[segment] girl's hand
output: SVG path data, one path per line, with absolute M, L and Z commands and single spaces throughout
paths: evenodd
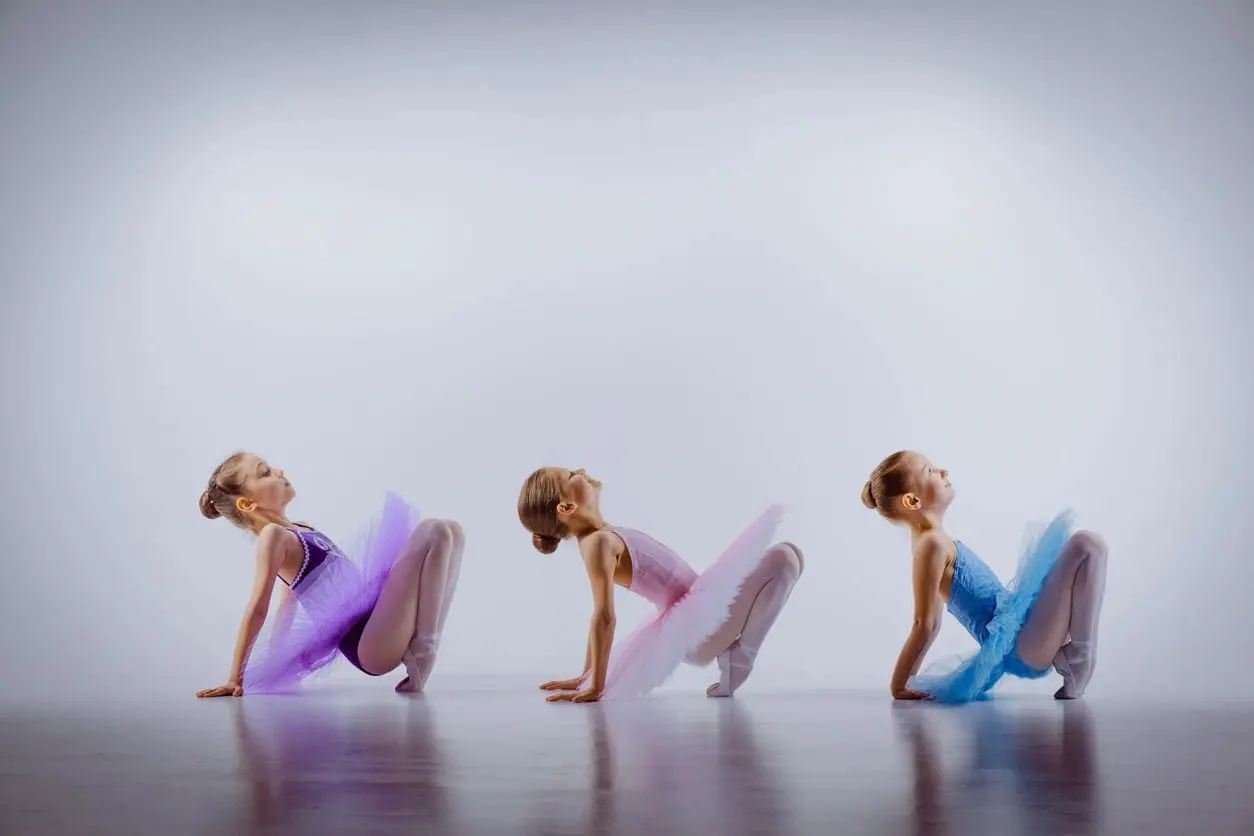
M 568 701 L 574 703 L 582 703 L 599 701 L 601 697 L 601 691 L 590 689 L 573 693 L 562 693 L 551 695 L 545 699 L 549 702 L 555 702 Z
M 892 695 L 895 700 L 926 700 L 930 698 L 930 694 L 913 690 L 909 688 L 893 689 Z
M 573 691 L 578 690 L 585 677 L 581 676 L 582 677 L 565 680 L 556 680 L 547 682 L 540 686 L 541 690 Z
M 226 685 L 212 689 L 202 690 L 197 693 L 197 698 L 209 698 L 229 696 L 238 697 L 243 696 L 243 689 L 241 684 L 235 682 L 231 682 Z

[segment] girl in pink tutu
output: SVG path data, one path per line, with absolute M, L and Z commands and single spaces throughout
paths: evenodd
M 419 521 L 419 514 L 396 495 L 387 494 L 380 516 L 363 531 L 355 548 L 345 553 L 327 536 L 305 524 L 289 521 L 285 511 L 296 493 L 283 473 L 251 453 L 237 452 L 216 468 L 200 501 L 201 512 L 209 519 L 223 517 L 257 536 L 255 579 L 239 632 L 226 685 L 198 692 L 197 697 L 218 697 L 287 690 L 340 656 L 371 677 L 386 674 L 403 663 L 409 675 L 395 687 L 398 692 L 422 692 L 434 665 L 440 637 L 458 577 L 465 538 L 459 525 L 445 520 Z M 266 619 L 276 578 L 282 582 L 279 616 L 263 653 L 251 653 Z
M 592 588 L 593 613 L 583 670 L 579 677 L 545 683 L 541 689 L 559 692 L 547 700 L 581 702 L 642 696 L 667 680 L 681 662 L 703 667 L 716 659 L 721 677 L 706 690 L 709 697 L 731 697 L 749 676 L 762 644 L 803 569 L 802 553 L 791 543 L 770 544 L 783 511 L 774 505 L 756 518 L 705 572 L 698 574 L 671 549 L 640 531 L 609 525 L 601 515 L 599 504 L 601 484 L 582 470 L 547 467 L 535 471 L 524 483 L 518 502 L 519 520 L 533 534 L 532 544 L 545 555 L 554 552 L 565 537 L 576 537 Z M 635 592 L 657 606 L 657 613 L 611 649 L 616 626 L 613 598 L 614 584 Z

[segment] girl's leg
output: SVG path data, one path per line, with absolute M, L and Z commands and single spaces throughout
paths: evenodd
M 442 578 L 434 571 L 422 581 L 428 587 L 422 592 L 413 637 L 406 652 L 402 657 L 409 675 L 396 687 L 399 692 L 416 692 L 422 690 L 434 667 L 441 637 L 459 574 L 465 539 L 461 526 L 454 521 L 445 521 L 450 528 L 452 541 L 446 568 Z
M 748 677 L 764 640 L 789 596 L 804 567 L 804 560 L 801 552 L 794 544 L 784 542 L 771 547 L 763 556 L 758 566 L 745 582 L 732 606 L 730 615 L 723 627 L 706 641 L 691 660 L 701 665 L 717 658 L 721 680 L 707 688 L 707 695 L 713 697 L 727 697 L 732 695 Z
M 1064 679 L 1064 686 L 1054 695 L 1062 700 L 1082 697 L 1095 667 L 1097 635 L 1105 586 L 1107 551 L 1104 541 L 1092 532 L 1079 531 L 1070 538 L 1048 579 L 1019 636 L 1016 650 L 1023 663 L 1037 669 L 1047 669 L 1052 663 Z
M 461 561 L 465 546 L 465 537 L 461 525 L 453 521 L 449 521 L 453 536 L 453 547 L 444 589 L 436 631 L 438 635 L 442 635 L 443 629 L 460 574 Z
M 407 653 L 415 634 L 415 629 L 424 609 L 439 608 L 443 597 L 448 566 L 455 542 L 453 528 L 448 522 L 440 520 L 424 520 L 414 531 L 404 550 L 392 567 L 376 604 L 363 630 L 358 647 L 358 657 L 363 668 L 372 673 L 383 674 L 393 670 Z

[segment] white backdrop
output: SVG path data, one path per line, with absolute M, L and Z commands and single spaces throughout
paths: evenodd
M 223 678 L 249 584 L 252 544 L 244 534 L 200 518 L 195 503 L 213 466 L 236 447 L 252 449 L 288 471 L 299 492 L 293 515 L 345 536 L 394 488 L 430 514 L 460 519 L 470 540 L 437 674 L 573 676 L 582 662 L 589 594 L 572 545 L 547 558 L 533 551 L 514 511 L 521 480 L 540 464 L 584 466 L 602 479 L 608 519 L 649 531 L 703 567 L 768 501 L 787 504 L 784 536 L 803 547 L 808 567 L 763 653 L 751 688 L 884 688 L 910 621 L 907 540 L 858 502 L 866 473 L 889 451 L 915 447 L 950 468 L 958 494 L 951 525 L 1004 576 L 1013 571 L 1023 526 L 1070 504 L 1112 547 L 1097 696 L 1194 690 L 1240 696 L 1254 683 L 1246 601 L 1254 576 L 1241 528 L 1251 456 L 1250 218 L 1254 216 L 1254 11 L 1234 4 L 1122 12 L 908 13 L 704 10 L 415 12 L 391 8 L 176 11 L 158 4 L 118 12 L 28 2 L 0 10 L 0 273 L 3 277 L 3 548 L 9 576 L 0 591 L 0 696 L 30 700 L 88 681 L 186 696 Z M 951 619 L 935 653 L 971 646 Z M 647 610 L 620 594 L 624 630 Z M 711 674 L 686 670 L 676 687 L 704 686 Z

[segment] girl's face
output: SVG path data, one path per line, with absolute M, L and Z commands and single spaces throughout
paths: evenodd
M 583 469 L 570 470 L 556 467 L 549 468 L 559 487 L 560 502 L 558 508 L 558 517 L 564 522 L 576 515 L 591 515 L 599 513 L 599 501 L 601 482 L 592 477 Z
M 240 471 L 243 476 L 242 492 L 245 499 L 256 507 L 241 510 L 248 512 L 268 512 L 272 514 L 282 515 L 287 506 L 295 496 L 294 489 L 281 470 L 275 469 L 262 459 L 252 454 L 247 454 L 240 464 Z
M 945 469 L 936 466 L 924 456 L 916 455 L 914 480 L 919 504 L 919 510 L 925 511 L 944 512 L 949 506 L 956 495 L 949 479 L 949 472 Z

